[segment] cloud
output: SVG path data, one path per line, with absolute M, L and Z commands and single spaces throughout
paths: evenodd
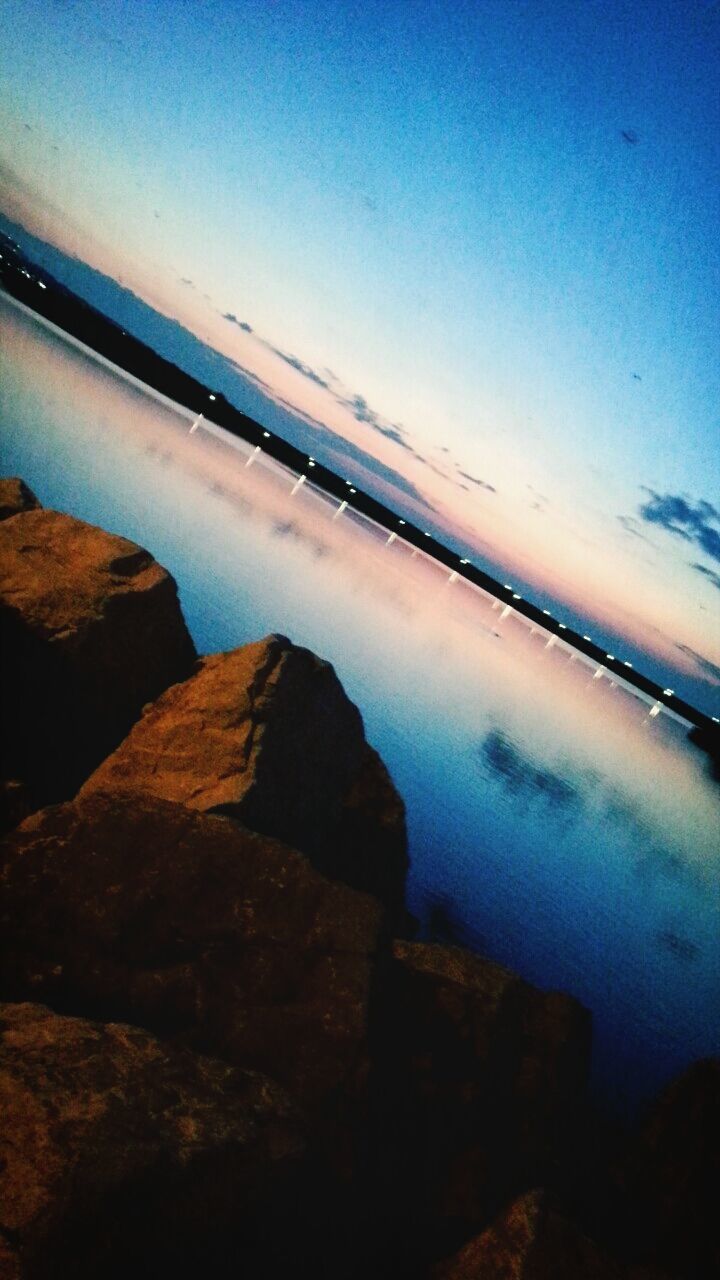
M 364 397 L 358 393 L 348 399 L 341 400 L 352 412 L 357 421 L 364 423 L 372 427 L 381 434 L 394 441 L 410 451 L 415 453 L 403 438 L 408 433 L 400 425 L 383 421 L 380 417 L 368 404 Z
M 253 331 L 251 326 L 244 321 L 240 321 L 234 313 L 226 312 L 228 313 L 222 313 L 222 318 L 234 324 L 245 332 L 252 333 Z
M 292 368 L 317 385 L 326 390 L 329 390 L 329 384 L 326 379 L 294 355 L 284 352 L 268 343 L 265 344 L 281 359 Z
M 661 495 L 650 489 L 644 489 L 650 496 L 649 500 L 640 506 L 639 514 L 646 522 L 659 525 L 677 536 L 700 547 L 709 557 L 720 562 L 720 513 L 708 502 L 700 500 L 696 504 L 680 495 Z
M 456 466 L 457 473 L 464 479 L 468 481 L 472 484 L 493 493 L 498 492 L 494 486 L 483 480 L 475 477 Z
M 720 574 L 698 563 L 694 563 L 691 567 L 708 579 L 716 588 L 720 589 Z
M 618 515 L 617 519 L 626 533 L 634 536 L 645 541 L 649 541 L 641 531 L 638 526 L 638 521 L 633 517 Z
M 677 643 L 676 648 L 683 653 L 692 659 L 702 674 L 701 677 L 707 680 L 714 685 L 720 685 L 720 666 L 707 659 L 689 646 L 681 643 Z

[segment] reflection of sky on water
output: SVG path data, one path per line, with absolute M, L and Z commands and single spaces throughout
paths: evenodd
M 480 947 L 541 985 L 571 990 L 595 1011 L 598 1079 L 605 1090 L 638 1097 L 692 1058 L 720 1048 L 713 1013 L 720 1005 L 717 792 L 702 759 L 665 715 L 650 721 L 644 700 L 593 676 L 593 669 L 511 614 L 504 616 L 489 598 L 402 544 L 344 514 L 307 483 L 291 498 L 294 476 L 259 459 L 247 467 L 248 448 L 196 431 L 171 411 L 1 304 L 5 329 L 2 405 L 4 472 L 22 474 L 45 502 L 137 539 L 175 573 L 192 633 L 201 651 L 229 647 L 278 630 L 330 657 L 364 716 L 369 739 L 381 750 L 408 805 L 413 865 L 409 904 L 433 933 Z

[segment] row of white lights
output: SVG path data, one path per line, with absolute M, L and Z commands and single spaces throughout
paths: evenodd
M 512 591 L 512 585 L 505 583 L 504 588 L 512 593 L 512 599 L 517 600 L 523 599 L 521 595 Z M 355 494 L 356 490 L 349 479 L 345 481 L 351 494 Z M 674 695 L 674 690 L 667 688 L 663 690 L 663 695 L 669 697 Z M 308 466 L 313 467 L 317 464 L 313 456 L 308 456 Z M 609 653 L 605 655 L 608 661 L 616 661 L 615 655 Z M 466 558 L 460 558 L 460 565 L 469 565 L 470 561 Z M 567 624 L 559 621 L 558 625 L 560 629 L 567 629 Z M 208 397 L 210 401 L 216 401 L 216 394 L 210 393 Z M 623 665 L 631 669 L 633 664 L 625 659 Z M 545 616 L 553 617 L 548 609 L 542 609 Z M 593 643 L 590 636 L 584 634 L 583 639 L 588 642 Z M 398 519 L 398 524 L 403 527 L 406 523 L 405 519 Z M 263 431 L 263 438 L 270 438 L 270 432 Z M 426 538 L 433 536 L 429 531 L 425 531 Z M 713 722 L 720 723 L 717 717 L 711 717 Z M 39 282 L 43 288 L 43 283 Z

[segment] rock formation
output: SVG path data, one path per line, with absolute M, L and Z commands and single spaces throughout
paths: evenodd
M 408 859 L 403 806 L 378 755 L 366 745 L 361 715 L 345 694 L 332 666 L 277 634 L 235 650 L 201 659 L 193 677 L 171 688 L 148 709 L 123 742 L 82 787 L 82 796 L 108 790 L 117 795 L 148 794 L 183 803 L 192 809 L 228 815 L 252 829 L 279 838 L 306 853 L 322 871 L 379 896 L 396 914 L 401 910 Z
M 630 1268 L 605 1253 L 552 1205 L 546 1192 L 535 1190 L 520 1197 L 480 1236 L 472 1240 L 453 1258 L 433 1271 L 433 1280 L 664 1280 L 659 1272 Z
M 40 508 L 41 505 L 35 495 L 22 479 L 15 477 L 10 478 L 0 478 L 0 522 L 23 511 Z
M 331 665 L 279 635 L 196 662 L 171 576 L 136 545 L 39 506 L 21 481 L 0 488 L 0 633 L 4 662 L 2 705 L 6 725 L 5 822 L 15 827 L 0 854 L 0 999 L 17 1002 L 0 1008 L 0 1280 L 94 1280 L 297 1275 L 353 1280 L 645 1280 L 699 1280 L 720 1270 L 713 1216 L 720 1132 L 720 1062 L 700 1064 L 671 1090 L 629 1147 L 608 1142 L 601 1160 L 581 1148 L 601 1128 L 586 1099 L 590 1015 L 571 997 L 539 991 L 505 968 L 456 947 L 392 939 L 403 925 L 407 855 L 404 806 Z
M 181 805 L 143 795 L 114 797 L 98 794 L 32 815 L 7 841 L 0 890 L 4 988 L 15 999 L 35 998 L 67 1011 L 133 1022 L 186 1045 L 268 1073 L 290 1086 L 295 1097 L 314 1107 L 331 1096 L 342 1100 L 361 1089 L 367 1072 L 368 997 L 381 926 L 381 909 L 373 899 L 320 876 L 302 855 L 272 839 L 247 831 L 227 819 L 195 812 Z
M 58 1016 L 39 1004 L 0 1005 L 0 1241 L 0 1276 L 79 1278 L 216 1274 L 235 1275 L 258 1258 L 265 1262 L 275 1234 L 267 1223 L 283 1206 L 291 1219 L 292 1201 L 301 1195 L 305 1142 L 302 1125 L 283 1089 L 267 1079 L 191 1053 L 173 1050 L 137 1027 Z
M 157 697 L 167 686 L 189 675 L 196 654 L 179 607 L 175 582 L 145 549 L 53 510 L 26 510 L 0 523 L 0 646 L 3 656 L 1 710 L 5 732 L 3 776 L 24 788 L 27 809 L 71 797 L 99 762 L 122 740 L 146 702 Z
M 379 1000 L 385 1007 L 378 1052 L 383 1058 L 384 1145 L 400 1152 L 400 1163 L 411 1169 L 410 1209 L 422 1203 L 424 1222 L 435 1225 L 440 1235 L 466 1234 L 488 1220 L 510 1196 L 554 1173 L 566 1150 L 569 1134 L 584 1103 L 590 1051 L 590 1017 L 578 1002 L 562 994 L 541 992 L 498 964 L 455 947 L 395 941 L 392 960 Z

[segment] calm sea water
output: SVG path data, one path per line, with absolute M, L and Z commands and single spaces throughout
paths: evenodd
M 190 419 L 4 300 L 0 299 L 2 332 L 0 409 L 2 473 L 23 475 L 45 505 L 64 510 L 142 543 L 175 575 L 189 626 L 200 652 L 226 649 L 278 630 L 330 659 L 364 717 L 368 739 L 380 750 L 407 804 L 412 862 L 408 904 L 425 926 L 507 964 L 541 987 L 568 990 L 593 1010 L 595 1031 L 594 1088 L 612 1107 L 631 1108 L 692 1060 L 720 1050 L 720 789 L 709 777 L 706 760 L 686 742 L 686 728 L 664 713 L 651 719 L 647 702 L 610 681 L 543 633 L 431 561 L 346 511 L 305 484 L 292 495 L 296 477 L 260 456 L 248 466 L 249 448 L 224 436 L 189 430 Z

